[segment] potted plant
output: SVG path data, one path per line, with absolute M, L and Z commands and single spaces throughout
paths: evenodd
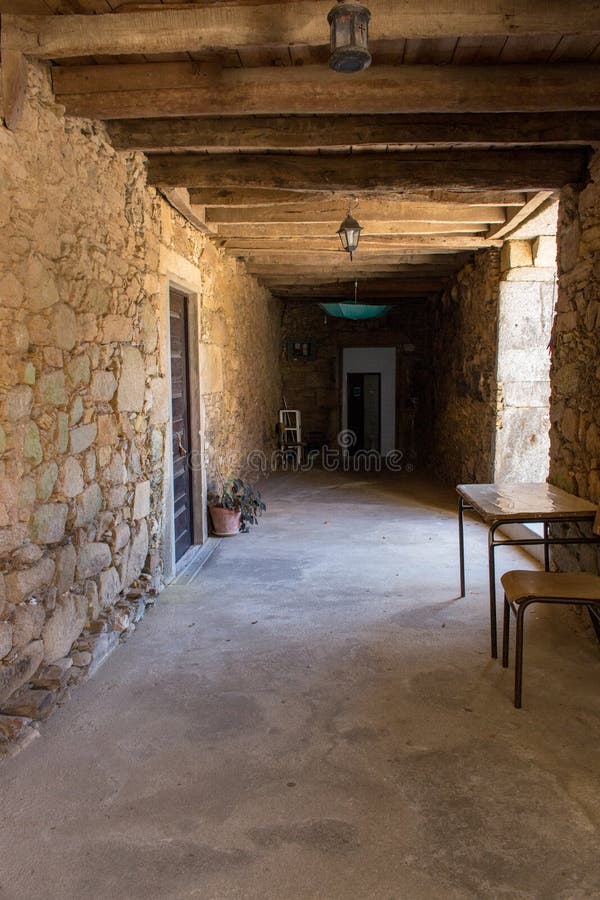
M 215 535 L 220 536 L 231 536 L 241 532 L 248 532 L 250 524 L 257 524 L 259 515 L 266 510 L 266 506 L 261 497 L 260 493 L 253 485 L 238 478 L 232 478 L 223 482 L 221 491 L 210 491 L 208 495 L 209 510 Z

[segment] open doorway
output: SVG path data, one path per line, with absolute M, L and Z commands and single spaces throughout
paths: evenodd
M 353 455 L 361 451 L 381 451 L 381 373 L 347 373 L 346 380 L 346 386 L 348 402 L 347 422 L 349 431 L 353 432 L 356 437 L 354 443 L 349 449 L 349 454 Z
M 342 430 L 356 433 L 356 440 L 350 452 L 355 453 L 361 450 L 375 450 L 384 455 L 393 452 L 396 448 L 396 364 L 397 352 L 395 347 L 363 347 L 359 348 L 343 348 L 342 407 Z

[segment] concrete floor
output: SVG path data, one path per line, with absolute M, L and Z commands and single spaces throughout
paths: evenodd
M 485 530 L 474 522 L 467 527 L 468 597 L 458 600 L 454 494 L 405 475 L 392 481 L 314 473 L 273 479 L 267 483 L 268 514 L 251 534 L 224 541 L 206 565 L 197 585 L 169 588 L 126 645 L 42 727 L 42 737 L 0 767 L 0 896 L 3 900 L 109 898 L 232 900 L 458 900 L 464 898 L 534 898 L 541 900 L 589 900 L 600 897 L 600 658 L 590 633 L 570 611 L 532 614 L 526 647 L 524 709 L 512 709 L 512 674 L 488 658 Z M 534 567 L 518 550 L 503 550 L 504 566 Z

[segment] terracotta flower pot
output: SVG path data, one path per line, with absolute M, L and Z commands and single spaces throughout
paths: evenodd
M 209 510 L 213 526 L 213 531 L 216 536 L 233 536 L 239 533 L 241 521 L 241 512 L 227 509 L 220 507 L 210 507 Z

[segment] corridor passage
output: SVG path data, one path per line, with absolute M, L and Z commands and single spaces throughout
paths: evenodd
M 568 610 L 534 612 L 528 633 L 524 709 L 512 707 L 512 676 L 488 655 L 486 532 L 474 519 L 466 526 L 468 597 L 458 600 L 455 494 L 412 475 L 388 476 L 315 473 L 275 476 L 264 484 L 268 512 L 250 534 L 222 541 L 193 584 L 170 586 L 128 642 L 41 727 L 41 736 L 17 756 L 0 763 L 0 899 L 5 900 L 180 900 L 460 900 L 464 898 L 584 900 L 600 897 L 598 829 L 600 822 L 600 706 L 597 650 L 583 621 Z M 500 568 L 535 566 L 517 550 L 503 551 Z

